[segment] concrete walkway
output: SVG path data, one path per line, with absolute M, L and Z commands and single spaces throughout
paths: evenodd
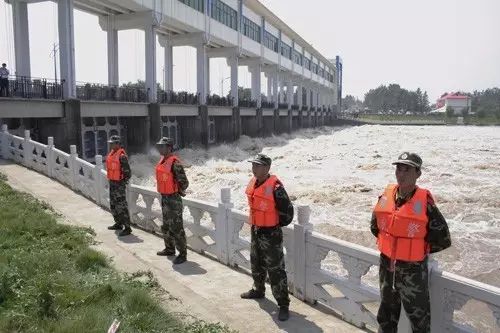
M 18 190 L 26 192 L 48 203 L 63 217 L 61 222 L 79 226 L 88 226 L 94 229 L 96 233 L 97 249 L 112 258 L 117 269 L 126 272 L 134 272 L 140 270 L 151 270 L 168 294 L 164 296 L 166 305 L 171 312 L 186 313 L 209 322 L 221 322 L 238 331 L 266 333 L 271 332 L 364 332 L 343 321 L 327 309 L 320 306 L 311 306 L 291 296 L 290 321 L 280 323 L 277 318 L 277 306 L 268 286 L 265 299 L 258 301 L 240 299 L 239 294 L 249 289 L 253 283 L 251 277 L 194 252 L 188 251 L 188 262 L 174 267 L 169 259 L 156 256 L 156 251 L 163 248 L 163 239 L 135 228 L 132 235 L 119 239 L 114 232 L 107 230 L 107 226 L 114 224 L 111 214 L 75 192 L 43 175 L 7 161 L 0 160 L 0 172 L 8 176 L 8 184 Z

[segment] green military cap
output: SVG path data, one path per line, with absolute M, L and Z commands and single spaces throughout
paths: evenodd
M 272 161 L 270 157 L 264 154 L 258 153 L 254 158 L 254 159 L 247 161 L 249 162 L 259 164 L 259 165 L 270 166 Z
M 172 146 L 174 145 L 174 141 L 170 138 L 166 137 L 162 137 L 156 144 L 157 145 L 165 145 Z
M 403 153 L 399 155 L 398 159 L 392 163 L 393 165 L 402 164 L 408 165 L 414 167 L 418 169 L 420 169 L 422 165 L 422 160 L 420 156 L 414 153 L 407 152 L 403 152 Z
M 114 143 L 119 144 L 121 143 L 121 139 L 120 136 L 116 135 L 113 135 L 109 138 L 108 143 Z

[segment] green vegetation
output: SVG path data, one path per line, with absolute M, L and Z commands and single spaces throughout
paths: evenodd
M 88 247 L 93 241 L 93 233 L 91 229 L 79 228 L 58 224 L 56 220 L 57 216 L 48 205 L 26 194 L 15 191 L 5 183 L 5 177 L 0 175 L 0 255 L 0 332 L 30 332 L 79 333 L 106 332 L 115 318 L 121 321 L 119 332 L 194 332 L 203 333 L 230 332 L 228 328 L 215 324 L 208 324 L 203 322 L 185 323 L 176 315 L 166 313 L 160 304 L 161 289 L 150 272 L 140 272 L 130 275 L 124 275 L 117 272 L 111 267 L 108 257 Z
M 391 84 L 387 86 L 382 85 L 375 89 L 369 90 L 365 95 L 364 105 L 373 110 L 381 110 L 385 111 L 392 110 L 393 112 L 401 110 L 414 112 L 417 113 L 422 113 L 430 111 L 429 101 L 427 92 L 422 92 L 420 88 L 415 91 L 413 91 L 402 88 L 397 84 Z
M 415 91 L 412 91 L 402 88 L 397 84 L 389 84 L 388 86 L 382 85 L 374 89 L 371 89 L 365 94 L 363 102 L 352 95 L 346 95 L 342 101 L 342 106 L 343 110 L 349 110 L 350 113 L 365 114 L 388 114 L 392 115 L 397 114 L 419 114 L 423 115 L 436 107 L 429 105 L 427 93 L 419 88 Z M 460 110 L 460 115 L 464 117 L 472 116 L 484 119 L 493 118 L 500 118 L 500 88 L 495 88 L 497 87 L 471 93 L 465 92 L 459 92 L 459 94 L 471 97 L 471 115 L 469 115 L 467 108 Z M 447 118 L 453 118 L 455 115 L 452 108 L 447 108 L 446 112 Z M 473 120 L 472 118 L 472 123 L 482 124 L 486 122 Z M 491 124 L 491 121 L 486 121 L 487 124 Z

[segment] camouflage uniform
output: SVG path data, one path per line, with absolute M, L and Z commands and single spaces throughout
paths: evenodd
M 125 228 L 130 228 L 130 219 L 127 201 L 126 198 L 126 186 L 131 176 L 131 170 L 129 165 L 127 156 L 123 154 L 120 158 L 120 163 L 122 170 L 124 178 L 122 180 L 118 181 L 109 180 L 110 209 L 116 224 L 121 226 L 125 226 Z
M 251 229 L 251 249 L 250 256 L 252 276 L 254 281 L 254 289 L 258 292 L 264 294 L 265 290 L 265 282 L 266 276 L 268 273 L 271 286 L 272 292 L 279 306 L 288 307 L 290 301 L 288 293 L 287 277 L 285 269 L 285 265 L 283 249 L 283 233 L 280 225 L 286 225 L 293 219 L 294 210 L 293 206 L 283 186 L 279 182 L 273 192 L 276 205 L 279 214 L 280 226 L 268 228 L 260 228 L 253 225 Z M 256 184 L 256 187 L 260 186 Z
M 187 252 L 187 245 L 185 232 L 183 226 L 183 205 L 181 196 L 189 186 L 189 182 L 186 176 L 183 166 L 180 163 L 176 162 L 172 166 L 172 170 L 175 179 L 179 187 L 179 193 L 175 193 L 170 195 L 162 195 L 161 203 L 163 219 L 163 223 L 161 228 L 163 233 L 165 248 L 168 252 L 175 252 L 176 247 L 180 256 L 186 256 Z
M 412 262 L 396 261 L 393 272 L 390 268 L 390 258 L 381 253 L 380 260 L 379 279 L 381 302 L 377 317 L 380 333 L 396 333 L 402 304 L 409 318 L 414 333 L 430 332 L 430 311 L 427 258 L 420 262 Z M 431 196 L 428 196 L 427 203 L 428 228 L 426 238 L 431 247 L 430 253 L 438 252 L 451 246 L 451 239 L 447 223 L 435 204 Z M 404 197 L 396 193 L 396 207 L 400 207 L 414 195 L 415 191 Z M 378 236 L 377 220 L 375 214 L 372 214 L 371 225 L 371 231 L 374 236 Z

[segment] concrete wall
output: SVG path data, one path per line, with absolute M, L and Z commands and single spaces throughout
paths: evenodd
M 14 134 L 22 135 L 25 129 L 31 130 L 32 138 L 42 142 L 47 142 L 47 136 L 53 136 L 57 146 L 68 152 L 71 144 L 75 144 L 80 155 L 83 149 L 82 131 L 84 127 L 82 123 L 86 119 L 104 119 L 117 118 L 122 126 L 120 133 L 127 148 L 130 153 L 146 152 L 163 136 L 174 136 L 178 147 L 197 146 L 207 147 L 211 144 L 237 141 L 241 135 L 255 137 L 276 135 L 304 128 L 318 126 L 325 124 L 336 124 L 328 114 L 322 117 L 314 112 L 300 111 L 279 110 L 219 107 L 148 104 L 135 103 L 83 102 L 77 100 L 57 101 L 38 101 L 12 100 L 14 102 L 1 105 L 19 109 L 26 108 L 20 117 L 2 119 Z M 96 127 L 86 125 L 86 131 L 95 131 Z M 42 112 L 38 113 L 38 107 L 42 107 Z
M 148 151 L 151 146 L 150 129 L 150 117 L 126 117 L 120 120 L 125 126 L 127 136 L 126 139 L 128 151 L 131 153 L 136 153 Z
M 222 116 L 218 116 L 220 117 L 214 117 L 215 123 L 215 131 L 216 129 L 215 137 L 217 142 L 232 142 L 233 140 L 232 123 L 232 117 Z
M 292 130 L 296 130 L 300 129 L 300 117 L 298 116 L 294 116 L 292 119 Z
M 275 125 L 274 116 L 263 116 L 263 123 L 262 132 L 262 136 L 270 136 L 274 134 L 276 134 L 275 129 Z
M 148 104 L 144 103 L 130 103 L 112 102 L 90 101 L 81 101 L 81 113 L 82 117 L 103 117 L 107 116 L 126 117 L 144 117 L 148 116 Z
M 178 117 L 177 119 L 179 126 L 178 128 L 179 132 L 180 143 L 179 143 L 181 147 L 185 147 L 191 145 L 201 145 L 201 134 L 200 136 L 201 128 L 201 122 L 199 117 Z
M 61 118 L 64 114 L 64 103 L 61 101 L 45 100 L 25 99 L 3 98 L 0 101 L 0 118 Z

